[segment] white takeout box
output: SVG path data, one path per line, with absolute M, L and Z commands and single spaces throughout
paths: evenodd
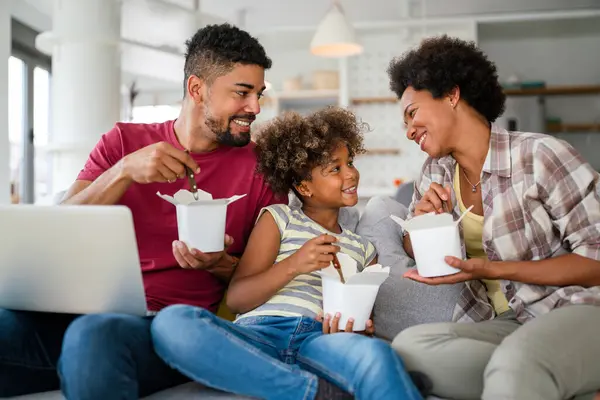
M 176 206 L 178 231 L 179 240 L 185 243 L 190 249 L 195 248 L 205 253 L 214 252 L 218 252 L 224 250 L 224 245 L 226 218 L 227 206 L 232 203 L 246 196 L 246 195 L 236 195 L 226 199 L 213 199 L 210 193 L 197 189 L 198 201 L 191 192 L 182 188 L 172 196 L 162 194 L 157 192 L 158 196 L 171 203 Z
M 436 277 L 454 274 L 461 271 L 445 263 L 445 256 L 452 256 L 462 259 L 462 251 L 458 224 L 462 218 L 454 222 L 452 215 L 448 213 L 437 214 L 431 213 L 414 217 L 407 221 L 392 215 L 391 218 L 410 234 L 410 239 L 418 273 L 423 277 Z
M 336 253 L 341 266 L 346 284 L 342 283 L 338 273 L 332 264 L 319 272 L 322 278 L 322 285 L 323 307 L 324 314 L 329 314 L 333 317 L 338 311 L 341 315 L 338 328 L 344 330 L 349 318 L 354 318 L 353 331 L 362 331 L 366 330 L 366 323 L 370 318 L 377 294 L 381 285 L 388 277 L 390 271 L 389 267 L 383 267 L 379 264 L 366 267 L 362 272 L 358 272 L 356 261 L 344 253 Z

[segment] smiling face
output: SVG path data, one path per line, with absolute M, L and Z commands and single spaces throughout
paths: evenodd
M 300 193 L 304 198 L 305 203 L 318 207 L 336 208 L 353 206 L 357 204 L 358 200 L 357 188 L 359 183 L 360 175 L 353 163 L 353 158 L 349 152 L 346 144 L 339 144 L 331 154 L 331 158 L 328 164 L 324 166 L 319 166 L 312 169 L 310 181 L 303 181 L 298 189 Z
M 407 138 L 420 146 L 421 150 L 434 158 L 440 158 L 451 153 L 453 146 L 453 128 L 456 124 L 456 114 L 455 110 L 458 100 L 458 94 L 457 90 L 447 96 L 443 96 L 438 99 L 434 98 L 429 91 L 424 90 L 418 91 L 409 86 L 404 92 L 400 100 L 405 124 L 407 128 Z
M 239 147 L 247 145 L 251 139 L 251 125 L 260 111 L 259 101 L 265 88 L 264 75 L 264 68 L 257 65 L 250 65 L 236 64 L 230 72 L 218 77 L 209 85 L 204 85 L 204 122 L 207 128 L 214 134 L 214 138 L 219 144 Z

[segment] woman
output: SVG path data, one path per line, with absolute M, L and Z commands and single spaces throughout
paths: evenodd
M 600 221 L 599 176 L 570 145 L 550 136 L 532 133 L 510 132 L 492 123 L 503 113 L 505 99 L 494 64 L 473 44 L 445 36 L 426 40 L 416 49 L 393 61 L 389 68 L 391 87 L 400 99 L 409 138 L 428 154 L 410 208 L 410 216 L 433 212 L 450 212 L 456 217 L 470 206 L 474 206 L 461 225 L 467 260 L 447 257 L 445 262 L 461 271 L 452 276 L 423 278 L 413 269 L 405 277 L 430 285 L 465 282 L 465 288 L 455 311 L 454 320 L 473 323 L 435 323 L 408 328 L 395 338 L 393 346 L 405 361 L 408 369 L 423 372 L 433 381 L 435 395 L 457 399 L 567 399 L 576 396 L 591 398 L 600 387 L 600 306 Z M 404 235 L 405 250 L 412 256 L 410 236 Z

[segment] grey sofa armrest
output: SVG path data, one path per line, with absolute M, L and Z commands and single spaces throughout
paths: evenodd
M 402 242 L 401 229 L 389 216 L 393 214 L 402 218 L 406 217 L 408 210 L 405 206 L 388 197 L 374 197 L 369 201 L 359 222 L 357 229 L 357 233 L 369 239 L 377 249 L 379 262 L 383 265 L 391 267 L 390 276 L 380 288 L 374 307 L 374 320 L 376 335 L 387 340 L 391 340 L 402 330 L 411 326 L 431 322 L 442 322 L 451 321 L 455 305 L 458 300 L 463 284 L 436 286 L 430 286 L 412 281 L 402 277 L 403 273 L 415 265 L 413 260 L 404 251 Z

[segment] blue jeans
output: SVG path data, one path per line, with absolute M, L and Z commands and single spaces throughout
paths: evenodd
M 58 389 L 60 384 L 56 369 L 56 364 L 60 354 L 63 337 L 66 329 L 76 316 L 72 315 L 40 313 L 0 309 L 0 398 L 9 397 Z
M 109 314 L 78 316 L 72 315 L 15 311 L 0 309 L 0 398 L 60 389 L 62 379 L 62 389 L 68 399 L 135 399 L 190 380 L 169 367 L 154 353 L 150 336 L 151 319 L 124 315 Z M 57 366 L 60 371 L 60 381 Z
M 150 332 L 152 319 L 122 314 L 97 314 L 83 316 L 77 319 L 70 325 L 65 334 L 59 366 L 59 371 L 62 383 L 62 391 L 69 400 L 114 399 L 137 399 L 167 388 L 189 381 L 190 380 L 168 366 L 154 353 Z
M 321 323 L 309 318 L 283 317 L 247 317 L 234 324 L 218 317 L 206 310 L 196 307 L 179 305 L 166 308 L 158 314 L 152 324 L 152 337 L 157 354 L 169 364 L 194 380 L 211 387 L 233 393 L 261 398 L 282 400 L 313 399 L 317 391 L 318 377 L 324 378 L 354 395 L 358 399 L 422 399 L 404 368 L 402 362 L 387 342 L 351 333 L 339 333 L 323 336 Z

